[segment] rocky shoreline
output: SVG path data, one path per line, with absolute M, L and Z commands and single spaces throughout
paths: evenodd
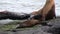
M 16 29 L 16 31 L 11 31 L 13 30 L 9 31 L 0 31 L 0 34 L 60 34 L 60 17 L 58 17 L 55 19 L 50 20 L 47 24 L 51 25 L 52 26 L 47 26 L 37 25 L 33 27 L 27 28 Z M 14 28 L 14 30 L 15 30 L 15 29 Z

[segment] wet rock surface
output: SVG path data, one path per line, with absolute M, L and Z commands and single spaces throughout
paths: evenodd
M 45 26 L 40 25 L 40 24 L 33 27 L 27 28 L 16 29 L 8 31 L 0 31 L 0 34 L 60 34 L 60 18 L 58 18 L 50 20 L 47 24 L 49 25 L 43 25 Z M 52 26 L 47 26 L 50 25 Z

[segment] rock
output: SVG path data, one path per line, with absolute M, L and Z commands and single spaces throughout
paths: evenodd
M 54 19 L 56 20 L 52 20 L 47 24 L 52 25 L 51 27 L 46 30 L 48 33 L 56 34 L 60 34 L 60 19 Z

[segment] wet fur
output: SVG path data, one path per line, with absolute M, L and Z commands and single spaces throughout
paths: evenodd
M 39 18 L 38 18 L 35 19 L 35 18 L 33 18 L 24 22 L 23 22 L 23 24 L 20 24 L 17 28 L 21 28 L 21 25 L 27 27 L 28 26 L 28 27 L 31 26 L 42 23 L 41 21 L 49 20 L 52 19 L 57 16 L 55 15 L 55 3 L 54 3 L 54 0 L 46 0 L 46 3 L 44 7 L 36 12 L 33 12 L 31 14 L 34 15 Z M 39 17 L 39 16 L 42 16 L 42 17 Z M 38 16 L 36 16 L 37 14 Z M 25 24 L 25 25 L 22 25 Z M 41 14 L 39 15 L 39 14 Z
M 24 20 L 29 18 L 30 16 L 30 14 L 19 15 L 19 13 L 11 12 L 7 11 L 4 11 L 0 12 L 0 20 L 4 19 L 8 19 L 17 20 Z

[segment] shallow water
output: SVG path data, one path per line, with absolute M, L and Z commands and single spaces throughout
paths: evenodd
M 19 12 L 19 13 L 22 13 L 23 12 L 23 13 L 31 13 L 31 12 L 36 11 L 40 9 L 44 6 L 46 0 L 0 0 L 0 11 L 7 10 L 12 12 Z M 55 4 L 56 4 L 56 16 L 60 16 L 60 0 L 55 0 Z M 2 23 L 2 21 L 5 22 L 4 20 L 1 20 L 0 22 Z M 9 22 L 10 20 L 8 20 Z M 8 22 L 6 21 L 6 22 Z

